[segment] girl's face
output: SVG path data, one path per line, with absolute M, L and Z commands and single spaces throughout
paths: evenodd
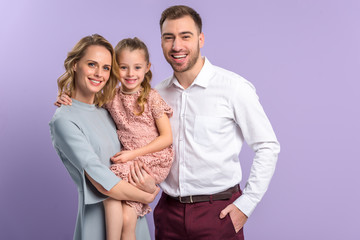
M 120 79 L 122 90 L 125 92 L 135 92 L 140 90 L 142 81 L 144 80 L 145 75 L 149 70 L 151 64 L 145 60 L 145 55 L 144 50 L 138 49 L 131 51 L 127 47 L 120 52 L 118 59 L 120 74 Z
M 111 54 L 105 47 L 96 45 L 92 45 L 87 48 L 83 57 L 74 65 L 75 79 L 75 90 L 74 99 L 90 104 L 93 104 L 96 92 L 97 93 L 104 87 L 110 76 L 111 68 L 112 58 Z

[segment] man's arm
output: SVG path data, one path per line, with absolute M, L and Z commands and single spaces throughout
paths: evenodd
M 241 196 L 221 212 L 220 218 L 229 213 L 235 228 L 240 230 L 243 225 L 254 210 L 257 205 L 260 201 L 267 190 L 269 184 L 274 172 L 280 147 L 271 125 L 261 105 L 255 92 L 255 88 L 248 82 L 244 80 L 234 87 L 233 95 L 231 97 L 232 106 L 234 111 L 235 121 L 239 126 L 243 135 L 245 140 L 255 153 L 255 155 L 248 180 Z

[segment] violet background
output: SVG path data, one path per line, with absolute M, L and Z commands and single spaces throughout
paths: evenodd
M 48 124 L 55 110 L 53 103 L 57 94 L 56 80 L 63 72 L 63 62 L 67 53 L 81 37 L 95 33 L 103 34 L 114 46 L 121 38 L 138 36 L 149 46 L 154 76 L 153 85 L 171 75 L 172 71 L 162 55 L 158 22 L 162 11 L 168 6 L 176 4 L 186 4 L 197 10 L 204 20 L 205 46 L 201 51 L 213 63 L 242 75 L 255 85 L 261 102 L 272 123 L 282 147 L 276 171 L 269 190 L 245 226 L 245 239 L 274 239 L 278 240 L 317 239 L 359 239 L 360 213 L 359 148 L 359 111 L 360 15 L 360 0 L 284 0 L 164 1 L 139 0 L 135 1 L 82 1 L 14 0 L 0 2 L 0 73 L 1 77 L 0 98 L 0 239 L 72 239 L 77 209 L 77 193 L 76 188 L 52 147 Z M 253 154 L 249 148 L 245 147 L 240 157 L 244 172 L 243 188 L 248 176 Z M 148 215 L 150 228 L 153 233 L 152 215 Z

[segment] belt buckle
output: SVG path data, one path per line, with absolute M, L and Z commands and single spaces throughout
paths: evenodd
M 182 201 L 182 197 L 180 195 L 178 198 L 180 203 L 186 203 L 184 204 L 188 203 L 186 201 Z M 190 199 L 190 203 L 193 203 L 192 195 L 189 196 Z

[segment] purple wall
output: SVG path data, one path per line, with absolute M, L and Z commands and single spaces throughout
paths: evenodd
M 212 63 L 241 74 L 255 85 L 261 101 L 272 123 L 282 147 L 277 169 L 269 190 L 245 226 L 246 239 L 274 239 L 278 240 L 317 239 L 358 239 L 360 207 L 359 153 L 360 113 L 359 109 L 360 29 L 360 2 L 356 0 L 307 0 L 299 1 L 291 0 L 167 1 L 77 1 L 15 0 L 0 2 L 0 72 L 1 76 L 0 99 L 0 196 L 0 239 L 71 239 L 75 223 L 77 204 L 76 188 L 51 145 L 48 124 L 55 109 L 53 105 L 57 92 L 56 80 L 63 72 L 63 64 L 66 54 L 81 37 L 94 33 L 100 33 L 114 44 L 122 38 L 138 36 L 148 44 L 153 65 L 154 84 L 171 74 L 171 69 L 162 57 L 158 21 L 162 10 L 175 3 L 187 4 L 198 10 L 204 20 L 205 46 L 202 51 Z M 241 162 L 247 179 L 253 153 L 246 147 L 241 155 Z

